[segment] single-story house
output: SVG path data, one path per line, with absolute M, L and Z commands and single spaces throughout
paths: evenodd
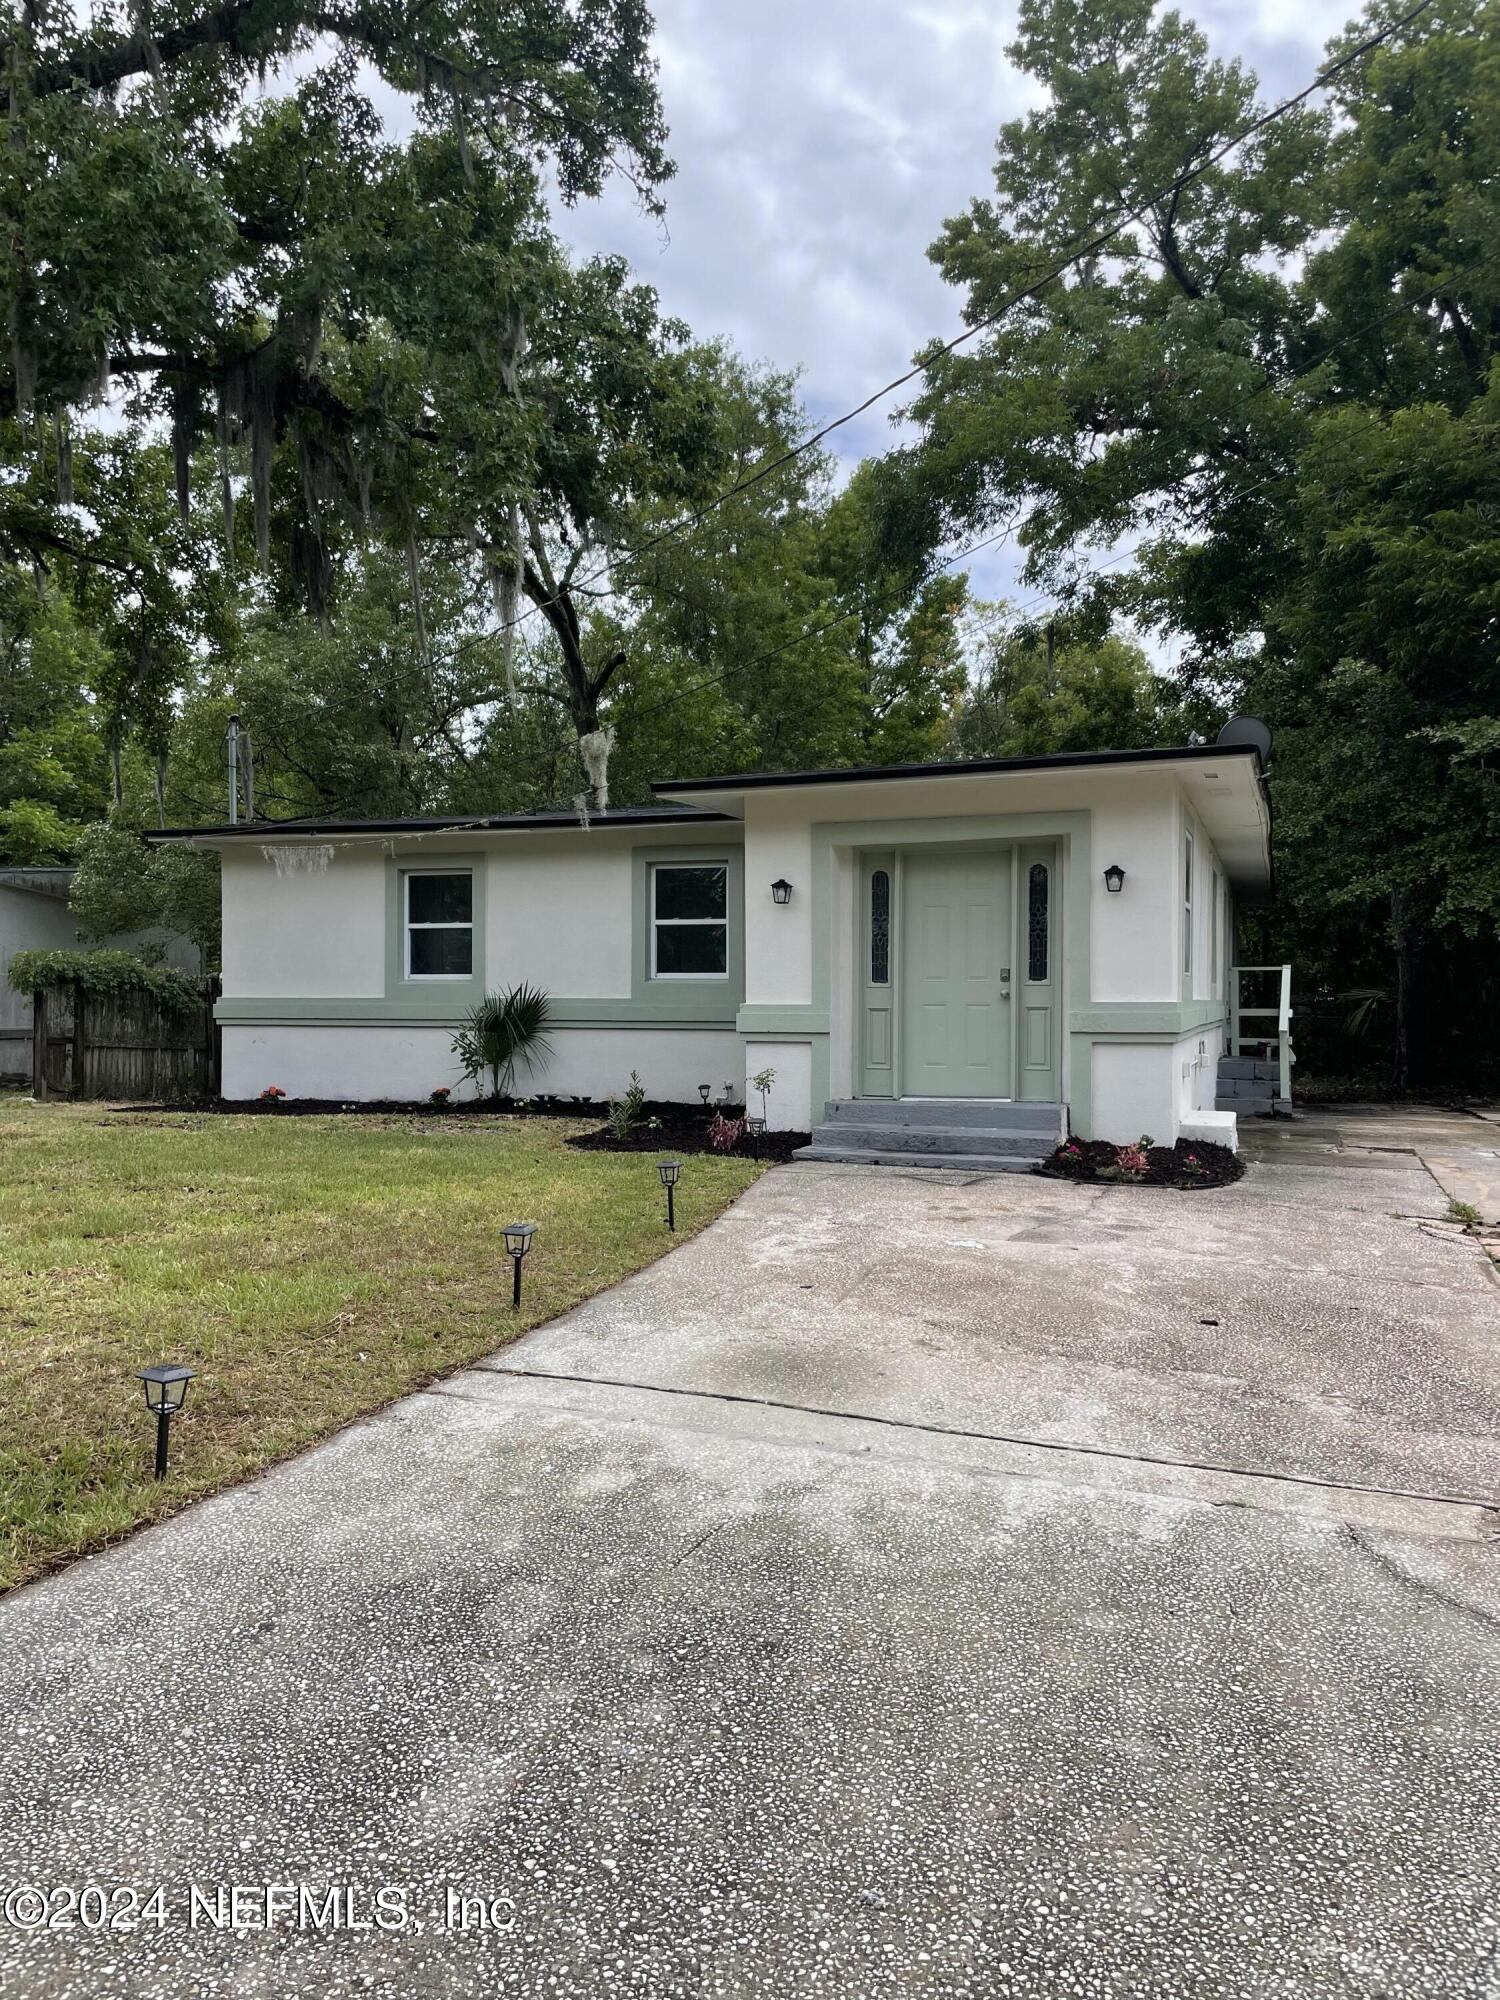
M 654 1100 L 745 1097 L 748 1077 L 774 1068 L 769 1124 L 801 1131 L 830 1119 L 1060 1131 L 1115 1140 L 1233 1137 L 1233 1114 L 1214 1110 L 1230 1010 L 1235 908 L 1270 891 L 1270 821 L 1257 747 L 1225 745 L 720 777 L 656 783 L 656 804 L 580 817 L 563 812 L 372 822 L 313 820 L 174 830 L 156 835 L 219 851 L 223 868 L 223 1093 L 244 1100 L 274 1083 L 294 1097 L 416 1100 L 461 1080 L 450 1042 L 455 1025 L 483 994 L 527 981 L 549 994 L 557 1025 L 550 1060 L 519 1089 L 597 1098 L 622 1092 L 634 1070 Z
M 8 977 L 11 960 L 21 950 L 81 950 L 79 927 L 69 907 L 69 897 L 76 870 L 70 866 L 13 866 L 0 868 L 0 1082 L 29 1084 L 33 1069 L 33 1005 L 31 995 L 12 990 Z M 187 939 L 158 928 L 91 941 L 114 948 L 145 952 L 182 970 L 196 974 L 202 961 L 196 946 Z

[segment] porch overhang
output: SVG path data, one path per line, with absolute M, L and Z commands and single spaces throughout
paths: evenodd
M 876 816 L 883 796 L 895 806 L 900 789 L 916 784 L 939 789 L 954 813 L 1027 810 L 1027 795 L 1048 779 L 1065 778 L 1077 785 L 1076 807 L 1087 809 L 1090 784 L 1104 777 L 1145 770 L 1173 776 L 1206 827 L 1233 889 L 1247 903 L 1266 899 L 1271 885 L 1271 820 L 1260 754 L 1252 744 L 1188 746 L 1127 751 L 1085 752 L 1022 758 L 730 775 L 658 782 L 651 787 L 656 797 L 744 818 L 749 798 L 779 793 L 806 798 L 811 816 L 817 819 Z M 868 798 L 851 795 L 850 788 L 868 787 Z

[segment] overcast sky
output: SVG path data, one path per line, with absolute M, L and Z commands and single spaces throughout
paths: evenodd
M 1015 5 L 967 0 L 656 0 L 656 48 L 677 176 L 668 186 L 666 231 L 638 212 L 624 187 L 561 218 L 560 228 L 578 249 L 620 251 L 699 336 L 725 335 L 746 356 L 802 371 L 802 392 L 812 418 L 824 422 L 900 371 L 923 340 L 959 329 L 961 300 L 941 283 L 925 254 L 943 219 L 989 188 L 995 135 L 1001 122 L 1027 109 L 1035 87 L 1010 66 L 1003 51 L 1014 33 Z M 1263 0 L 1240 6 L 1189 6 L 1220 55 L 1239 55 L 1258 73 L 1268 102 L 1301 88 L 1318 69 L 1324 44 L 1357 9 L 1323 0 Z M 836 448 L 849 461 L 885 447 L 892 433 L 879 409 L 837 435 Z M 993 556 L 974 568 L 976 584 L 993 593 L 1008 587 L 1009 563 Z

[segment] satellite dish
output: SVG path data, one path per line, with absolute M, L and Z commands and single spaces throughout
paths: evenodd
M 1272 733 L 1268 725 L 1257 717 L 1245 715 L 1232 717 L 1219 732 L 1216 742 L 1221 747 L 1253 746 L 1258 752 L 1263 766 L 1269 763 L 1272 744 Z

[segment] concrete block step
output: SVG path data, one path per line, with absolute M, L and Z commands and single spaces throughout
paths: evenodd
M 824 1107 L 824 1124 L 865 1124 L 889 1126 L 907 1125 L 955 1131 L 1002 1128 L 1008 1131 L 1030 1131 L 1059 1141 L 1065 1130 L 1065 1109 L 1060 1103 L 1021 1103 L 981 1100 L 829 1100 Z
M 1221 1075 L 1217 1080 L 1216 1089 L 1219 1096 L 1250 1102 L 1259 1100 L 1269 1102 L 1278 1096 L 1277 1086 L 1269 1080 L 1226 1078 Z
M 833 1146 L 857 1152 L 879 1151 L 883 1153 L 910 1155 L 962 1153 L 974 1155 L 1039 1157 L 1052 1150 L 1052 1135 L 1000 1127 L 983 1128 L 966 1126 L 962 1128 L 873 1123 L 835 1120 L 816 1127 L 812 1136 L 814 1146 Z
M 1215 1100 L 1215 1110 L 1235 1113 L 1239 1119 L 1275 1116 L 1280 1100 L 1269 1098 L 1251 1099 L 1218 1095 Z
M 953 1153 L 909 1153 L 843 1147 L 836 1144 L 815 1143 L 792 1155 L 796 1163 L 844 1163 L 908 1168 L 957 1170 L 972 1173 L 1030 1173 L 1041 1161 L 1041 1154 L 1032 1157 Z
M 1220 1056 L 1218 1064 L 1218 1075 L 1220 1079 L 1275 1081 L 1279 1079 L 1279 1063 L 1275 1060 L 1226 1056 Z

